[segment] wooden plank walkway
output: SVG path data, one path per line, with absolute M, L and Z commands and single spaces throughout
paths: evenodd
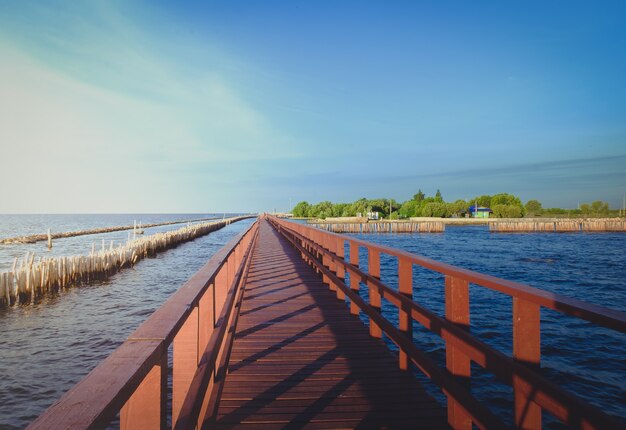
M 299 253 L 263 219 L 248 278 L 227 375 L 216 418 L 217 428 L 448 428 L 445 410 L 423 391 L 414 378 L 398 369 L 397 359 L 380 340 L 371 338 L 365 325 L 347 309 L 323 283 L 314 270 L 301 260 Z

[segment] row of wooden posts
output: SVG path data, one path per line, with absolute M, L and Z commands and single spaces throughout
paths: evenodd
M 107 233 L 128 230 L 133 230 L 137 229 L 137 225 L 135 221 L 134 225 L 117 226 L 113 226 L 75 231 L 66 232 L 52 233 L 49 228 L 47 234 L 40 234 L 24 236 L 20 236 L 0 239 L 0 244 L 18 244 L 35 243 L 41 241 L 48 241 L 49 247 L 52 239 L 65 238 L 87 235 Z M 214 217 L 212 218 L 205 218 L 189 220 L 182 220 L 145 224 L 139 228 L 147 228 L 194 222 L 200 222 L 218 219 Z
M 94 243 L 90 254 L 86 255 L 51 257 L 35 257 L 35 253 L 27 253 L 22 260 L 15 259 L 12 270 L 0 273 L 0 306 L 8 306 L 24 303 L 32 303 L 38 298 L 49 292 L 54 292 L 92 280 L 105 278 L 129 266 L 144 258 L 207 234 L 246 217 L 236 217 L 215 221 L 188 225 L 179 229 L 138 238 L 130 237 L 126 243 L 115 247 L 112 240 L 107 248 L 103 239 L 101 249 L 96 251 Z
M 422 232 L 434 233 L 445 232 L 445 226 L 444 222 L 430 221 L 428 222 L 378 222 L 354 223 L 336 222 L 314 223 L 308 224 L 314 227 L 336 233 L 424 233 Z
M 587 220 L 547 221 L 526 222 L 524 221 L 506 222 L 489 222 L 489 230 L 492 232 L 626 232 L 626 220 Z

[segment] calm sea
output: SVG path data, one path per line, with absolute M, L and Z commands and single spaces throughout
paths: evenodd
M 468 269 L 533 286 L 538 288 L 626 312 L 626 233 L 564 233 L 552 234 L 530 233 L 490 233 L 486 227 L 447 227 L 446 233 L 430 234 L 374 234 L 353 236 L 380 244 L 394 247 Z M 626 335 L 542 308 L 541 317 L 542 372 L 547 378 L 605 411 L 626 421 Z M 512 300 L 507 296 L 470 284 L 471 333 L 510 356 L 512 348 Z M 497 414 L 510 423 L 513 400 L 512 390 L 479 367 L 472 364 L 472 391 L 477 398 L 485 400 Z M 414 299 L 443 317 L 444 313 L 444 280 L 442 276 L 414 266 Z M 445 347 L 440 339 L 414 322 L 415 343 L 445 367 Z M 390 286 L 397 287 L 397 262 L 383 256 L 381 263 L 381 279 Z M 397 309 L 388 303 L 383 303 L 383 313 L 397 324 Z M 559 428 L 547 415 L 545 421 L 548 428 Z M 364 253 L 359 261 L 367 261 Z
M 42 303 L 0 310 L 0 429 L 23 428 L 101 361 L 236 233 L 248 227 L 252 221 L 247 219 L 138 263 L 134 268 L 122 271 L 106 281 L 68 290 L 60 295 L 45 298 Z M 626 307 L 626 234 L 492 234 L 482 227 L 449 227 L 444 234 L 362 235 L 363 239 L 399 248 L 462 267 L 497 276 L 624 311 Z M 626 417 L 626 336 L 548 311 L 542 311 L 542 370 L 547 377 L 616 416 Z M 132 224 L 135 219 L 144 223 L 208 217 L 212 215 L 132 215 L 92 215 L 0 216 L 0 237 L 42 233 L 49 227 L 57 232 L 113 225 Z M 511 352 L 511 300 L 494 293 L 471 285 L 471 333 L 505 352 Z M 92 243 L 126 240 L 128 232 L 106 234 L 55 240 L 52 252 L 44 244 L 0 246 L 0 270 L 5 270 L 15 258 L 34 251 L 37 255 L 89 253 Z M 474 367 L 473 393 L 485 400 L 501 415 L 507 416 L 513 392 Z M 443 278 L 414 268 L 415 299 L 443 316 Z M 415 342 L 439 361 L 444 361 L 444 344 L 416 326 Z M 395 262 L 382 260 L 381 278 L 393 286 Z M 383 309 L 393 321 L 395 315 L 388 305 Z M 179 226 L 164 226 L 153 230 L 171 230 Z
M 47 297 L 40 304 L 21 306 L 0 310 L 0 429 L 22 429 L 83 377 L 118 346 L 136 328 L 212 256 L 236 234 L 249 226 L 254 220 L 244 220 L 150 258 L 142 260 L 132 268 L 124 270 L 105 281 L 67 290 L 60 295 Z M 205 218 L 218 215 L 206 214 L 178 214 L 156 215 L 133 214 L 129 215 L 0 215 L 0 237 L 42 233 L 49 227 L 56 231 L 67 231 L 115 225 L 132 225 L 135 219 L 144 223 Z M 53 251 L 48 253 L 45 243 L 26 245 L 0 245 L 0 270 L 5 270 L 16 256 L 21 257 L 27 251 L 40 255 L 61 254 L 89 254 L 93 241 L 99 246 L 102 239 L 118 241 L 126 240 L 128 232 L 121 232 L 54 240 Z M 157 231 L 176 229 L 181 225 L 171 225 L 146 230 L 145 234 Z

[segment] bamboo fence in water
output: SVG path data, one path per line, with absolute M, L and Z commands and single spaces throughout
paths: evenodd
M 432 233 L 444 232 L 445 226 L 443 222 L 434 222 L 373 222 L 361 223 L 339 222 L 330 222 L 314 223 L 308 224 L 314 227 L 336 233 L 407 233 L 428 232 Z
M 574 220 L 552 221 L 517 221 L 507 222 L 496 221 L 488 223 L 490 232 L 626 232 L 626 221 L 622 220 L 608 219 L 600 219 L 598 220 Z
M 56 233 L 51 234 L 50 229 L 49 228 L 47 234 L 39 234 L 26 236 L 22 236 L 0 239 L 0 244 L 19 244 L 34 243 L 41 241 L 48 240 L 49 247 L 52 239 L 75 237 L 76 236 L 97 234 L 128 230 L 137 230 L 136 222 L 135 225 L 119 226 L 114 226 L 77 231 Z M 142 225 L 141 228 L 147 228 L 170 225 L 213 220 L 218 219 L 214 217 L 212 218 L 204 218 L 191 220 L 177 221 L 172 221 Z
M 250 217 L 235 217 L 218 221 L 194 224 L 175 230 L 142 237 L 129 239 L 126 243 L 115 248 L 112 241 L 107 248 L 103 239 L 101 248 L 98 252 L 93 245 L 90 255 L 67 256 L 46 258 L 27 253 L 22 260 L 15 259 L 12 270 L 0 273 L 0 306 L 7 306 L 31 302 L 49 292 L 54 292 L 92 280 L 106 278 L 122 269 L 133 265 L 142 259 L 212 232 L 232 223 Z

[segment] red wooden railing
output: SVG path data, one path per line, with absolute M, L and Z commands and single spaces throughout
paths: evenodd
M 399 366 L 406 370 L 412 362 L 443 390 L 448 399 L 448 421 L 454 429 L 471 429 L 473 424 L 481 428 L 499 428 L 505 426 L 489 409 L 474 398 L 469 390 L 470 362 L 476 363 L 514 388 L 514 421 L 517 428 L 540 429 L 542 409 L 573 428 L 620 428 L 620 423 L 603 412 L 544 378 L 537 370 L 540 363 L 540 307 L 558 311 L 626 334 L 626 314 L 621 312 L 544 291 L 525 285 L 463 269 L 396 249 L 270 217 L 272 223 L 301 253 L 303 258 L 319 271 L 340 300 L 350 299 L 350 311 L 354 314 L 364 313 L 370 318 L 370 335 L 380 338 L 383 333 L 399 347 Z M 513 341 L 513 353 L 511 357 L 487 345 L 470 334 L 469 283 L 499 292 L 512 297 Z M 445 275 L 445 319 L 412 300 L 412 275 L 414 264 Z M 444 339 L 446 346 L 446 369 L 442 368 L 413 344 L 412 337 L 413 320 Z M 392 289 L 380 281 L 380 254 L 396 258 L 398 263 L 398 290 Z M 397 328 L 380 314 L 381 297 L 398 307 L 399 323 Z M 359 263 L 359 248 L 367 249 L 367 273 Z M 362 285 L 368 288 L 369 304 L 363 300 L 358 291 Z M 346 246 L 349 250 L 349 260 L 344 259 Z M 349 275 L 349 286 L 345 282 L 346 271 Z
M 32 429 L 79 429 L 104 427 L 119 414 L 121 429 L 163 429 L 167 427 L 168 371 L 168 348 L 173 344 L 172 399 L 172 426 L 179 430 L 200 427 L 212 418 L 223 380 L 242 293 L 242 287 L 246 277 L 252 248 L 257 236 L 258 222 L 234 238 L 216 254 L 160 308 L 151 316 L 115 351 L 27 428 Z

